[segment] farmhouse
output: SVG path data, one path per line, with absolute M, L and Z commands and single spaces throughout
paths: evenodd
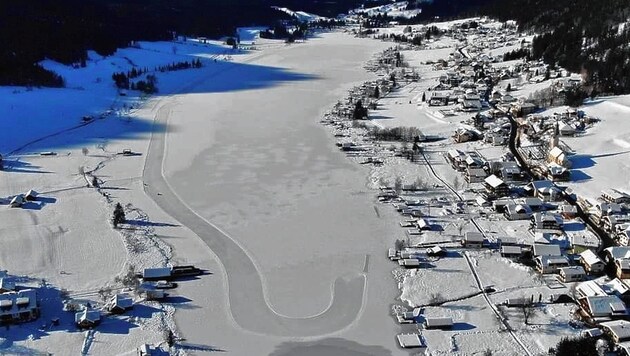
M 75 316 L 75 322 L 79 328 L 92 328 L 100 324 L 101 320 L 101 316 L 100 311 L 89 308 L 85 308 L 84 310 L 76 313 Z

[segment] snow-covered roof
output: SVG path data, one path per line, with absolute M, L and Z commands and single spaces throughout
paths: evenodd
M 586 301 L 592 316 L 608 316 L 612 314 L 626 314 L 626 309 L 625 305 L 619 297 L 612 295 L 608 295 L 604 296 L 592 296 L 586 297 Z M 630 324 L 624 328 L 627 328 L 628 337 L 630 337 Z
M 586 250 L 579 254 L 581 258 L 586 264 L 591 266 L 598 263 L 603 263 L 603 261 L 591 250 Z
M 500 185 L 505 184 L 503 180 L 500 179 L 500 178 L 493 174 L 493 175 L 488 176 L 485 180 L 485 183 L 489 185 L 490 187 L 495 188 L 499 187 Z
M 552 245 L 534 244 L 533 249 L 533 255 L 536 256 L 560 256 L 561 254 L 560 246 L 556 245 Z
M 591 296 L 605 296 L 607 295 L 600 285 L 599 285 L 594 281 L 587 281 L 577 285 L 576 289 L 581 295 L 586 297 Z
M 605 329 L 609 330 L 609 332 L 613 334 L 620 340 L 625 340 L 630 339 L 630 322 L 623 320 L 614 320 L 600 323 L 601 327 Z
M 468 231 L 470 232 L 466 232 L 464 236 L 464 240 L 468 242 L 482 242 L 484 241 L 484 237 L 481 233 L 477 232 L 472 232 Z
M 574 276 L 585 275 L 585 270 L 580 266 L 571 266 L 567 267 L 564 267 L 559 269 L 560 273 L 565 275 L 566 276 Z

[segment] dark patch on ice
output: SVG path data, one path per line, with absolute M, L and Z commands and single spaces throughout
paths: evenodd
M 363 345 L 356 342 L 340 338 L 330 338 L 309 342 L 286 342 L 279 345 L 276 348 L 269 356 L 319 356 L 324 355 L 347 356 L 384 356 L 391 355 L 390 351 L 381 346 L 373 346 Z

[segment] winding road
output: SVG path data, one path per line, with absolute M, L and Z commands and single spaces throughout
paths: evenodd
M 331 288 L 331 301 L 328 307 L 318 314 L 302 318 L 293 318 L 280 315 L 273 310 L 267 300 L 264 283 L 259 271 L 253 260 L 244 248 L 232 237 L 193 211 L 173 190 L 165 177 L 163 168 L 168 122 L 172 109 L 178 105 L 177 96 L 167 96 L 154 106 L 157 110 L 143 174 L 143 180 L 145 184 L 145 193 L 162 209 L 173 218 L 196 234 L 216 255 L 223 267 L 226 280 L 229 305 L 229 311 L 233 319 L 242 329 L 261 334 L 285 337 L 310 337 L 330 334 L 348 327 L 356 320 L 361 312 L 364 302 L 367 280 L 365 273 L 357 271 L 356 275 L 337 278 Z M 214 73 L 196 82 L 200 83 L 224 72 Z

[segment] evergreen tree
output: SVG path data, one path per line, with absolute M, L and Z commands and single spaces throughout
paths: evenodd
M 120 203 L 115 204 L 115 208 L 113 213 L 112 222 L 114 226 L 114 228 L 117 228 L 119 224 L 124 223 L 126 220 L 124 209 Z

